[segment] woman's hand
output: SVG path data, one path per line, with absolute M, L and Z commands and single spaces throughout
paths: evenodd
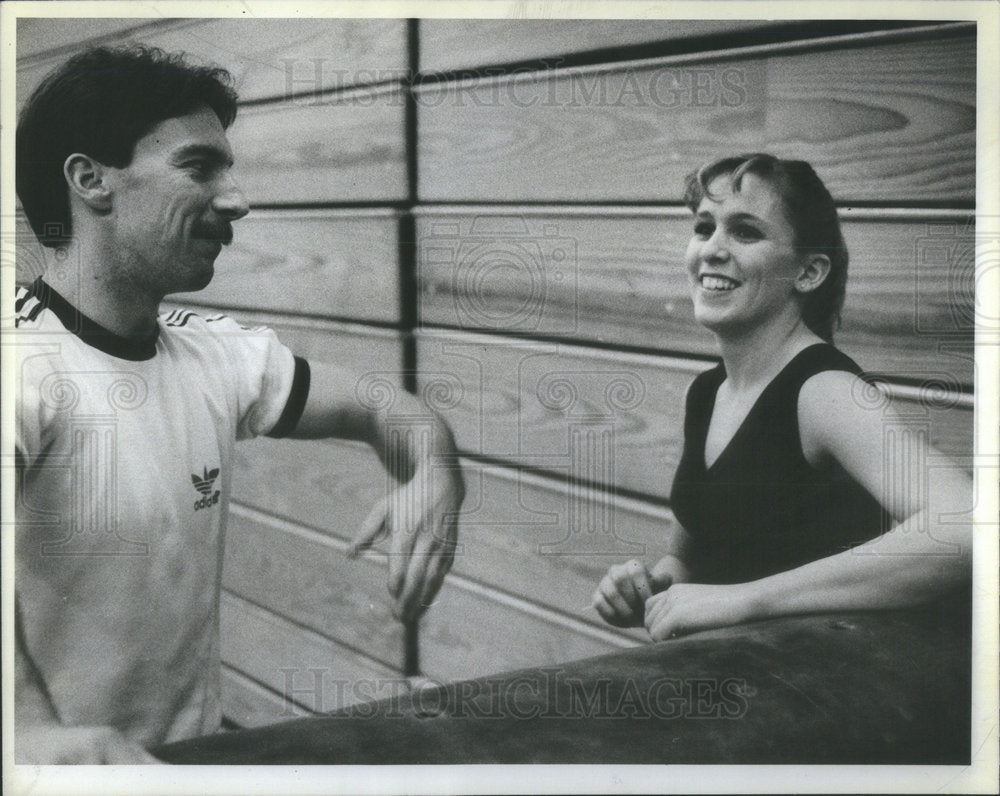
M 610 624 L 620 627 L 643 627 L 646 601 L 655 594 L 687 578 L 687 569 L 676 556 L 665 556 L 650 571 L 643 562 L 634 559 L 619 565 L 613 565 L 600 583 L 593 596 L 592 605 L 601 617 Z
M 719 585 L 679 583 L 651 597 L 645 604 L 645 625 L 654 642 L 703 630 L 734 625 L 751 621 L 755 618 L 754 603 L 748 592 L 747 584 Z

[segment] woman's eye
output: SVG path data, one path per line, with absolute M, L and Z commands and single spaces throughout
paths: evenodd
M 746 225 L 739 225 L 732 230 L 738 238 L 745 240 L 758 240 L 763 237 L 762 233 L 754 227 Z
M 694 234 L 699 237 L 706 238 L 710 237 L 714 231 L 714 225 L 707 222 L 700 222 L 695 225 L 694 230 Z

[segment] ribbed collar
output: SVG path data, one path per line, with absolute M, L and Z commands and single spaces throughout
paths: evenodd
M 123 337 L 105 328 L 82 313 L 73 306 L 39 276 L 29 289 L 30 294 L 37 298 L 42 305 L 54 313 L 66 329 L 74 334 L 88 345 L 114 357 L 134 361 L 142 361 L 152 359 L 156 353 L 156 344 L 159 334 L 159 327 L 149 334 L 135 337 Z

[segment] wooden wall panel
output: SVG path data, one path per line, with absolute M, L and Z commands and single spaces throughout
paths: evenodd
M 669 511 L 595 491 L 576 490 L 563 479 L 550 479 L 465 459 L 462 464 L 468 492 L 459 520 L 460 538 L 453 573 L 603 627 L 598 617 L 587 608 L 591 594 L 609 566 L 637 556 L 653 562 L 663 555 L 675 521 Z M 365 446 L 344 442 L 280 440 L 237 445 L 235 486 L 240 502 L 346 539 L 352 538 L 375 501 L 393 487 L 373 453 Z M 263 483 L 270 485 L 266 495 L 256 486 Z
M 609 632 L 585 633 L 586 627 L 550 622 L 544 614 L 522 611 L 516 606 L 497 601 L 487 591 L 468 588 L 458 580 L 448 578 L 422 622 L 420 635 L 421 671 L 429 677 L 447 682 L 524 668 L 553 666 L 570 661 L 609 653 L 626 647 L 637 646 L 640 642 Z
M 970 36 L 877 45 L 877 38 L 868 39 L 870 46 L 699 63 L 689 58 L 642 65 L 558 71 L 539 78 L 477 80 L 423 88 L 418 95 L 420 177 L 419 194 L 423 200 L 679 201 L 685 174 L 703 162 L 726 153 L 763 150 L 810 161 L 838 200 L 972 202 L 974 193 L 975 111 L 975 38 Z
M 666 499 L 683 446 L 682 425 L 686 390 L 695 375 L 711 363 L 632 354 L 458 333 L 424 331 L 418 334 L 419 388 L 439 393 L 438 409 L 452 424 L 461 450 L 561 474 L 570 473 L 589 482 L 606 484 Z M 917 402 L 901 400 L 900 410 L 917 422 L 928 423 L 932 441 L 951 453 L 964 454 L 971 451 L 972 421 L 968 397 L 954 396 L 960 407 L 921 406 L 919 391 L 912 391 Z
M 420 321 L 479 331 L 519 332 L 714 356 L 718 354 L 713 336 L 694 321 L 684 261 L 692 224 L 687 210 L 665 211 L 623 208 L 614 212 L 599 208 L 579 211 L 487 208 L 422 210 L 417 220 Z M 945 372 L 962 385 L 972 385 L 973 291 L 969 279 L 974 258 L 974 230 L 963 218 L 898 218 L 845 211 L 844 232 L 850 254 L 849 287 L 838 344 L 866 369 L 904 376 L 918 372 Z M 942 340 L 950 343 L 947 353 L 938 349 Z
M 370 554 L 356 560 L 346 559 L 347 543 L 336 538 L 288 524 L 234 505 L 230 514 L 223 581 L 226 588 L 235 595 L 264 607 L 366 656 L 393 670 L 401 670 L 403 663 L 403 637 L 401 625 L 393 619 L 387 587 L 387 567 L 382 559 Z
M 260 605 L 339 643 L 360 651 L 391 669 L 402 668 L 402 627 L 390 616 L 385 557 L 370 553 L 355 561 L 345 559 L 346 542 L 239 506 L 234 506 L 231 516 L 223 585 L 236 595 Z M 427 650 L 422 669 L 430 677 L 452 680 L 525 666 L 540 666 L 602 653 L 636 643 L 624 634 L 601 630 L 503 595 L 451 575 L 421 624 L 422 650 Z
M 289 720 L 288 710 L 296 718 L 314 715 L 296 705 L 289 705 L 280 696 L 257 683 L 243 674 L 223 664 L 221 679 L 221 699 L 224 718 L 241 728 L 258 727 Z
M 69 51 L 80 47 L 81 42 L 102 42 L 128 35 L 151 34 L 155 31 L 178 26 L 185 27 L 200 24 L 196 21 L 175 19 L 169 20 L 145 18 L 57 17 L 22 17 L 17 20 L 17 31 L 16 52 L 19 66 L 41 58 L 51 57 L 51 53 Z
M 321 203 L 403 200 L 408 196 L 403 117 L 404 102 L 398 92 L 390 91 L 374 94 L 365 93 L 318 98 L 307 104 L 303 100 L 243 108 L 228 134 L 237 159 L 232 173 L 252 204 Z
M 589 482 L 610 484 L 655 496 L 666 497 L 681 452 L 684 399 L 689 382 L 710 363 L 590 350 L 573 346 L 525 342 L 476 335 L 423 331 L 418 335 L 419 388 L 425 390 L 453 388 L 437 408 L 451 422 L 462 450 L 564 474 L 568 472 Z
M 541 58 L 552 59 L 554 65 L 558 64 L 558 57 L 592 50 L 627 47 L 658 42 L 673 42 L 687 38 L 760 29 L 775 24 L 764 20 L 662 20 L 482 19 L 422 19 L 419 24 L 420 38 L 420 70 L 425 71 L 445 71 L 462 68 L 508 63 Z
M 281 711 L 286 720 L 296 715 L 292 705 L 285 701 L 286 697 L 311 712 L 321 713 L 335 710 L 369 699 L 375 688 L 366 688 L 366 684 L 381 680 L 402 678 L 400 673 L 317 634 L 297 626 L 265 609 L 224 592 L 221 602 L 221 636 L 223 661 L 276 693 L 282 701 Z
M 144 36 L 141 40 L 170 52 L 183 50 L 200 62 L 217 64 L 232 72 L 241 101 L 286 98 L 294 94 L 332 90 L 354 85 L 403 78 L 406 65 L 406 21 L 401 19 L 346 19 L 203 19 L 196 27 Z
M 354 85 L 404 79 L 406 66 L 406 20 L 398 19 L 231 19 L 176 20 L 46 19 L 21 20 L 18 29 L 18 70 L 17 93 L 19 105 L 46 74 L 74 53 L 95 42 L 112 46 L 136 42 L 174 52 L 185 52 L 193 63 L 219 65 L 230 71 L 241 100 L 286 99 L 295 94 L 334 90 Z
M 198 21 L 172 20 L 89 18 L 23 18 L 17 22 L 17 73 L 15 87 L 17 109 L 21 108 L 31 93 L 49 73 L 74 54 L 92 45 L 114 45 L 127 41 L 145 40 L 146 36 L 163 35 L 167 30 L 181 32 L 199 25 Z
M 200 292 L 171 296 L 171 301 L 182 303 L 205 303 L 223 307 L 248 307 L 260 310 L 394 322 L 399 320 L 398 214 L 387 210 L 356 211 L 259 211 L 235 225 L 234 241 L 216 260 L 216 273 L 210 285 Z

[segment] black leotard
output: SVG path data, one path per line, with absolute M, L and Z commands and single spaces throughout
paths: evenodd
M 875 499 L 847 474 L 821 471 L 810 465 L 803 454 L 798 425 L 798 397 L 802 384 L 814 374 L 831 370 L 861 373 L 858 364 L 829 344 L 815 344 L 799 352 L 765 389 L 730 442 L 710 468 L 705 468 L 705 441 L 718 387 L 727 376 L 722 365 L 697 376 L 689 391 L 686 406 L 684 451 L 672 486 L 671 505 L 678 520 L 694 539 L 689 561 L 693 581 L 707 583 L 737 583 L 764 577 L 844 550 L 872 538 L 890 527 L 890 518 Z

